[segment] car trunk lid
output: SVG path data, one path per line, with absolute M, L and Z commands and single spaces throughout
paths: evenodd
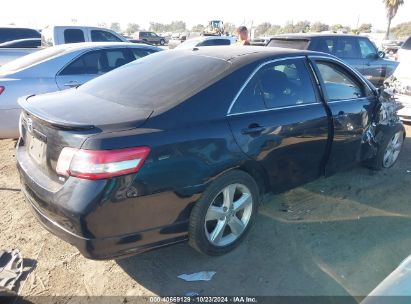
M 26 162 L 26 167 L 38 168 L 49 178 L 55 182 L 61 183 L 66 180 L 56 173 L 57 162 L 61 152 L 64 147 L 80 148 L 86 139 L 91 136 L 100 133 L 120 131 L 139 127 L 149 118 L 153 111 L 152 109 L 143 109 L 126 106 L 73 90 L 68 91 L 20 98 L 19 103 L 23 109 L 20 125 L 21 138 L 18 149 L 19 160 Z M 71 97 L 76 93 L 75 99 Z

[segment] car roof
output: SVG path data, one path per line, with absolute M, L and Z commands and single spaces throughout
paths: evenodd
M 336 33 L 290 33 L 288 34 L 283 34 L 272 36 L 271 39 L 281 38 L 290 39 L 310 39 L 316 37 L 365 37 L 367 36 L 362 36 L 350 34 Z
M 335 58 L 334 56 L 327 54 L 311 51 L 283 48 L 259 46 L 229 46 L 218 46 L 196 47 L 185 49 L 174 49 L 169 52 L 186 52 L 185 56 L 204 56 L 227 61 L 231 63 L 233 69 L 247 64 L 253 62 L 267 58 L 278 57 L 296 56 L 317 55 L 326 56 L 331 58 Z

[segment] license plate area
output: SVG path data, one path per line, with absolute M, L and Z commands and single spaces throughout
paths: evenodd
M 31 134 L 27 134 L 28 140 L 28 144 L 27 146 L 29 155 L 36 163 L 40 164 L 43 162 L 43 158 L 45 153 L 45 148 L 46 144 Z

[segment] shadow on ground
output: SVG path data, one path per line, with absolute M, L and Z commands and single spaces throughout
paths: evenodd
M 411 140 L 407 138 L 401 157 L 395 167 L 389 170 L 378 172 L 359 167 L 348 172 L 344 172 L 327 179 L 322 179 L 282 194 L 268 197 L 260 210 L 256 224 L 244 243 L 236 250 L 224 256 L 218 257 L 208 257 L 200 255 L 185 244 L 178 245 L 117 261 L 121 268 L 138 283 L 158 295 L 183 295 L 189 292 L 195 292 L 204 295 L 308 295 L 334 296 L 338 295 L 365 296 L 411 253 L 411 186 L 411 163 L 406 156 L 411 152 Z M 183 273 L 191 273 L 199 271 L 217 271 L 215 277 L 209 282 L 184 282 L 176 277 Z

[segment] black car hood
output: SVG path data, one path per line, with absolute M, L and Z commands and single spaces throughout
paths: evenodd
M 102 129 L 119 130 L 137 127 L 143 124 L 153 113 L 153 109 L 149 109 L 137 108 L 120 104 L 73 89 L 40 95 L 25 96 L 19 99 L 20 106 L 30 114 L 52 125 L 68 128 L 90 128 L 97 127 Z

